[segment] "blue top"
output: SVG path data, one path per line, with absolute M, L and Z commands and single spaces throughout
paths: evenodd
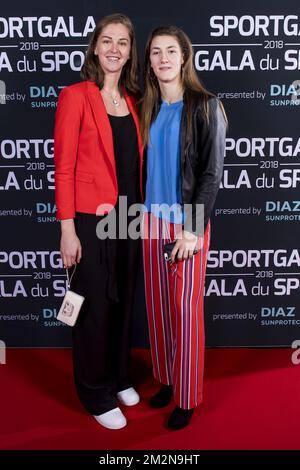
M 144 203 L 148 211 L 159 217 L 174 223 L 183 223 L 182 210 L 181 206 L 182 200 L 181 187 L 180 154 L 180 124 L 183 105 L 183 100 L 169 104 L 163 101 L 156 119 L 152 124 L 150 130 L 150 137 L 147 152 L 147 170 L 146 199 Z M 152 205 L 168 204 L 165 208 Z M 172 206 L 172 210 L 167 209 Z

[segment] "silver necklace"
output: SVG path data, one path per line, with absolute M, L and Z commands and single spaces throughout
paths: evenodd
M 105 93 L 111 97 L 113 105 L 116 107 L 119 107 L 120 106 L 120 102 L 117 98 L 117 94 L 113 95 L 113 94 L 107 91 L 103 88 L 102 89 Z

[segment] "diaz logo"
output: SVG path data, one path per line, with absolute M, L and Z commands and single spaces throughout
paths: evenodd
M 300 79 L 296 79 L 290 84 L 270 84 L 270 96 L 278 99 L 271 100 L 271 105 L 284 106 L 288 105 L 295 106 L 300 105 Z

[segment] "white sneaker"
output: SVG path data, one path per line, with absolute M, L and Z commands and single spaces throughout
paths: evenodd
M 117 397 L 118 399 L 123 405 L 130 406 L 136 405 L 140 400 L 140 398 L 138 394 L 133 387 L 131 387 L 127 389 L 119 392 L 117 393 Z
M 127 421 L 120 408 L 117 407 L 109 411 L 99 415 L 94 415 L 94 417 L 97 421 L 100 424 L 105 427 L 109 429 L 120 429 L 126 426 L 127 422 Z

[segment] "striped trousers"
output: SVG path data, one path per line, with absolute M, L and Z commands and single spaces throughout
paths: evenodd
M 175 403 L 183 409 L 191 409 L 199 405 L 202 400 L 205 340 L 203 303 L 205 275 L 207 256 L 210 240 L 210 222 L 208 223 L 204 236 L 202 247 L 198 239 L 198 253 L 190 259 L 173 263 L 164 260 L 163 253 L 164 244 L 173 241 L 178 233 L 182 231 L 182 225 L 174 224 L 157 217 L 150 213 L 144 213 L 142 226 L 143 234 L 143 253 L 145 284 L 146 301 L 149 329 L 150 343 L 154 377 L 162 384 L 172 384 Z

